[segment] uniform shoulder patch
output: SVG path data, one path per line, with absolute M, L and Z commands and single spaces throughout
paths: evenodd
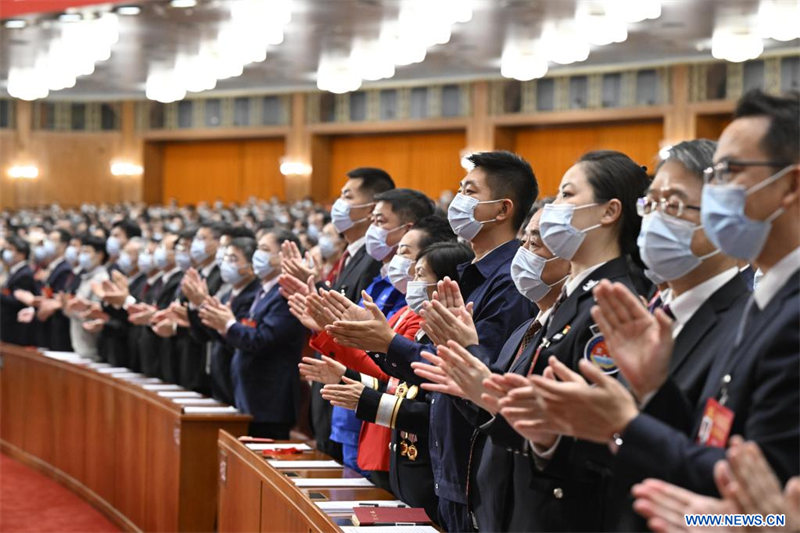
M 584 348 L 584 358 L 602 370 L 605 374 L 615 374 L 619 370 L 616 366 L 608 351 L 604 338 L 597 325 L 592 325 L 591 328 L 593 335 L 587 342 Z

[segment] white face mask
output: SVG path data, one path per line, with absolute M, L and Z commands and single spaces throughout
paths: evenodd
M 642 260 L 657 277 L 666 281 L 671 281 L 682 277 L 690 272 L 700 265 L 702 261 L 717 254 L 719 250 L 698 258 L 691 250 L 691 244 L 694 232 L 703 227 L 658 211 L 644 215 L 637 243 Z
M 470 241 L 480 232 L 484 224 L 495 221 L 496 218 L 485 221 L 477 221 L 474 217 L 474 212 L 477 205 L 484 203 L 494 203 L 504 201 L 500 200 L 480 201 L 476 198 L 467 196 L 459 192 L 450 204 L 448 211 L 448 220 L 454 233 L 465 240 Z
M 327 235 L 321 235 L 318 242 L 320 253 L 323 259 L 327 259 L 331 257 L 335 254 L 337 250 L 337 246 L 335 241 L 331 237 Z
M 524 296 L 533 302 L 537 302 L 547 295 L 552 287 L 564 280 L 567 276 L 550 285 L 543 281 L 541 277 L 546 264 L 559 258 L 545 259 L 523 247 L 519 247 L 511 263 L 510 271 L 512 279 L 518 291 Z
M 427 289 L 429 286 L 433 286 L 436 284 L 429 284 L 424 281 L 411 281 L 407 283 L 405 300 L 409 307 L 417 314 L 422 310 L 423 303 L 429 300 Z
M 571 222 L 575 210 L 583 209 L 597 205 L 596 203 L 587 204 L 580 206 L 566 203 L 564 204 L 549 204 L 544 207 L 542 216 L 540 220 L 540 233 L 545 246 L 556 256 L 567 260 L 571 260 L 584 241 L 586 233 L 602 226 L 599 223 L 581 230 L 574 227 Z
M 387 275 L 390 281 L 395 288 L 402 293 L 405 294 L 407 289 L 407 285 L 414 277 L 408 273 L 414 261 L 408 258 L 397 255 L 395 255 L 388 265 Z
M 359 208 L 366 207 L 374 204 L 370 203 L 358 205 L 351 205 L 342 198 L 338 198 L 334 203 L 331 210 L 331 218 L 335 228 L 339 233 L 343 233 L 357 223 L 361 222 L 368 219 L 370 215 L 368 215 L 358 220 L 351 220 L 350 213 L 353 208 Z
M 406 226 L 400 226 L 390 230 L 384 229 L 373 224 L 367 229 L 365 243 L 366 249 L 369 255 L 378 261 L 383 261 L 392 251 L 394 247 L 387 244 L 387 239 L 389 234 L 404 228 Z

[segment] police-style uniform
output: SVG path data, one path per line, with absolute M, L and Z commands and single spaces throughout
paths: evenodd
M 480 425 L 473 452 L 469 497 L 479 530 L 544 531 L 595 531 L 603 529 L 608 506 L 615 504 L 609 498 L 608 490 L 611 473 L 611 454 L 606 446 L 562 436 L 551 458 L 543 461 L 533 456 L 528 442 L 511 428 L 502 416 L 497 416 Z M 513 333 L 501 352 L 496 369 L 526 375 L 532 373 L 541 374 L 548 364 L 549 357 L 553 356 L 576 372 L 580 359 L 588 359 L 610 375 L 617 375 L 617 369 L 606 350 L 603 337 L 591 318 L 590 311 L 594 304 L 592 289 L 602 279 L 622 283 L 635 293 L 626 257 L 618 257 L 583 273 L 567 283 L 561 296 L 551 310 L 545 325 L 517 356 L 522 341 L 533 320 L 529 320 Z M 478 355 L 481 347 L 475 346 L 469 348 L 474 355 Z

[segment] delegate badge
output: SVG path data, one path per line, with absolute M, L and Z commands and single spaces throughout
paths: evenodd
M 586 344 L 584 350 L 584 358 L 588 360 L 607 374 L 614 374 L 618 372 L 617 368 L 607 349 L 604 338 L 597 325 L 593 324 L 590 328 L 593 335 Z

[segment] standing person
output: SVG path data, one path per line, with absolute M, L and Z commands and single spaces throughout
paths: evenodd
M 74 296 L 67 303 L 65 313 L 71 320 L 70 334 L 73 350 L 80 355 L 95 360 L 99 360 L 98 340 L 100 329 L 91 329 L 86 327 L 92 322 L 86 316 L 93 304 L 99 304 L 99 299 L 92 289 L 93 284 L 99 285 L 110 278 L 104 266 L 108 259 L 105 242 L 102 238 L 91 235 L 85 235 L 81 240 L 81 247 L 79 257 L 80 275 L 81 281 Z
M 30 247 L 26 241 L 15 235 L 8 235 L 2 254 L 2 261 L 9 274 L 0 292 L 0 340 L 17 345 L 30 345 L 34 342 L 32 324 L 22 324 L 17 322 L 17 314 L 26 306 L 14 294 L 16 290 L 21 290 L 36 294 L 33 272 L 27 262 L 30 252 Z
M 380 272 L 381 264 L 369 255 L 364 246 L 366 232 L 370 225 L 376 195 L 395 188 L 391 176 L 382 169 L 367 167 L 359 167 L 348 172 L 346 181 L 341 190 L 340 196 L 333 205 L 331 215 L 334 226 L 343 236 L 348 245 L 340 259 L 339 274 L 329 289 L 343 293 L 352 303 L 360 300 L 362 292 Z M 312 383 L 311 398 L 311 418 L 318 449 L 342 462 L 341 444 L 330 440 L 332 407 L 320 397 L 321 385 Z M 298 268 L 303 260 L 295 255 L 285 255 L 285 276 L 282 276 L 281 292 L 287 297 L 297 291 L 308 292 L 306 282 L 312 272 Z M 327 289 L 320 279 L 317 286 Z

